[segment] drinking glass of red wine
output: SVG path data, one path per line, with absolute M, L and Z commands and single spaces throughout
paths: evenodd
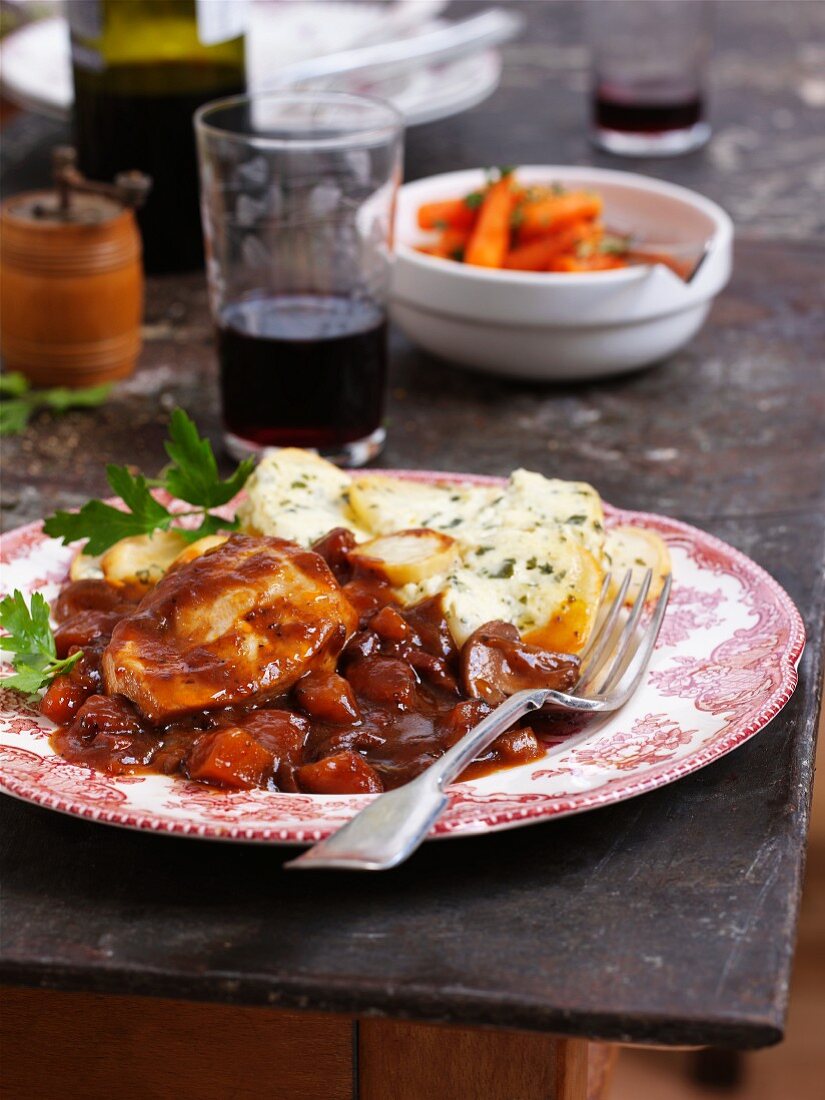
M 705 77 L 711 37 L 710 8 L 707 0 L 587 0 L 585 8 L 591 59 L 593 141 L 609 153 L 632 156 L 678 155 L 697 149 L 708 140 L 711 130 L 705 118 Z
M 195 115 L 201 182 L 201 201 L 211 308 L 216 325 L 226 449 L 236 458 L 281 445 L 310 448 L 343 465 L 361 465 L 380 452 L 385 438 L 383 420 L 387 357 L 386 309 L 394 200 L 401 174 L 403 123 L 391 105 L 365 97 L 333 92 L 294 92 L 231 97 L 205 105 Z

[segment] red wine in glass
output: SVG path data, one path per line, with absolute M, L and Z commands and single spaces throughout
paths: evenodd
M 387 323 L 384 308 L 369 300 L 309 294 L 249 297 L 226 306 L 220 315 L 217 334 L 224 422 L 231 451 L 252 451 L 271 446 L 313 447 L 326 455 L 345 461 L 350 448 L 373 437 L 382 426 L 387 360 Z
M 710 130 L 703 121 L 704 107 L 702 96 L 696 85 L 663 79 L 626 82 L 601 80 L 597 83 L 593 96 L 593 123 L 599 143 L 613 152 L 655 152 L 660 145 L 663 151 L 687 151 L 700 145 L 707 139 Z M 639 150 L 634 149 L 634 142 L 638 142 Z
M 600 128 L 625 132 L 659 133 L 665 131 L 685 129 L 693 126 L 701 120 L 703 112 L 702 99 L 696 90 L 683 86 L 669 86 L 664 82 L 630 86 L 602 83 L 597 87 L 594 104 L 595 123 Z

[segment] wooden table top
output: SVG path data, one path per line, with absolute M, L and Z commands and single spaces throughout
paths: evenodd
M 764 1046 L 782 1035 L 799 897 L 823 659 L 825 512 L 825 405 L 820 287 L 823 255 L 815 182 L 822 146 L 806 58 L 823 12 L 818 4 L 720 3 L 712 143 L 705 151 L 672 161 L 625 162 L 590 151 L 583 132 L 585 80 L 575 4 L 528 4 L 529 34 L 506 52 L 505 78 L 494 98 L 467 114 L 410 133 L 407 177 L 486 163 L 572 162 L 638 169 L 698 188 L 731 210 L 738 232 L 734 277 L 695 343 L 663 366 L 619 380 L 583 386 L 545 387 L 486 379 L 441 364 L 394 335 L 386 465 L 502 474 L 519 464 L 556 476 L 591 481 L 615 505 L 676 515 L 716 534 L 754 558 L 786 587 L 805 618 L 810 636 L 795 697 L 765 731 L 735 753 L 674 785 L 611 808 L 495 836 L 427 845 L 404 867 L 379 877 L 282 875 L 287 850 L 155 837 L 98 826 L 4 799 L 2 981 L 26 984 L 506 1026 L 637 1042 Z M 2 523 L 7 529 L 104 491 L 104 462 L 133 462 L 149 472 L 160 466 L 168 410 L 181 403 L 217 441 L 219 437 L 215 366 L 203 279 L 187 275 L 150 281 L 142 365 L 102 411 L 38 419 L 21 438 L 3 441 Z M 48 148 L 66 135 L 58 123 L 23 114 L 4 130 L 5 193 L 44 183 Z

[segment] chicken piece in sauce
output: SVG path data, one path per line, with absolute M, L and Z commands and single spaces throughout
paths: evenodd
M 262 703 L 284 694 L 304 673 L 334 671 L 339 653 L 357 627 L 359 618 L 322 557 L 283 539 L 233 535 L 227 542 L 182 567 L 171 570 L 132 613 L 116 624 L 102 660 L 103 679 L 108 694 L 118 693 L 131 700 L 147 720 L 159 724 L 190 713 L 238 704 Z

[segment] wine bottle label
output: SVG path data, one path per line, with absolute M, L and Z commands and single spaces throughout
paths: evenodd
M 246 0 L 196 0 L 198 37 L 202 45 L 209 46 L 236 38 L 245 32 L 247 24 L 247 7 Z

